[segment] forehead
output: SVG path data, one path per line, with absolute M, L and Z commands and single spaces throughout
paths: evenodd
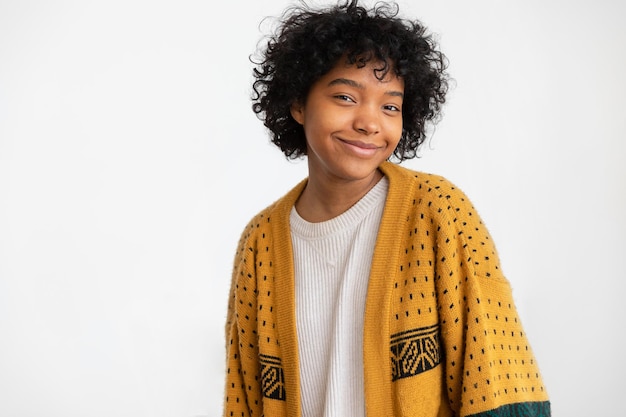
M 319 81 L 323 84 L 333 83 L 334 80 L 338 79 L 358 81 L 359 85 L 365 83 L 369 86 L 374 86 L 378 85 L 387 89 L 391 88 L 403 91 L 404 87 L 404 80 L 396 74 L 392 66 L 381 61 L 370 61 L 363 65 L 357 65 L 357 63 L 350 63 L 346 60 L 342 59 L 333 66 Z

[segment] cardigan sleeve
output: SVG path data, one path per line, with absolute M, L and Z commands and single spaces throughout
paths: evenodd
M 535 358 L 517 312 L 509 283 L 501 271 L 499 258 L 490 235 L 468 198 L 451 184 L 442 181 L 440 192 L 442 201 L 439 210 L 436 244 L 436 288 L 444 353 L 446 388 L 450 405 L 457 416 L 491 417 L 520 415 L 541 417 L 550 415 L 550 405 Z
M 225 394 L 223 412 L 223 416 L 252 417 L 262 415 L 262 404 L 260 393 L 258 338 L 256 328 L 257 303 L 256 296 L 256 281 L 254 265 L 255 249 L 250 243 L 252 239 L 249 232 L 252 228 L 248 226 L 241 237 L 234 264 L 226 324 L 226 369 Z

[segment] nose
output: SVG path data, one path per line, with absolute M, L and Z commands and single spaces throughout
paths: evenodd
M 380 132 L 380 114 L 379 109 L 375 108 L 377 106 L 369 105 L 362 105 L 356 112 L 354 120 L 354 129 L 363 134 L 367 135 L 371 135 Z

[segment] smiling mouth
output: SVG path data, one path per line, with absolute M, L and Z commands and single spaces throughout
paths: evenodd
M 374 150 L 380 148 L 374 144 L 370 143 L 367 143 L 359 141 L 353 141 L 340 139 L 343 143 L 359 148 L 369 150 Z
M 381 148 L 375 144 L 358 141 L 346 140 L 340 139 L 340 142 L 344 145 L 348 152 L 359 158 L 371 158 L 375 156 Z

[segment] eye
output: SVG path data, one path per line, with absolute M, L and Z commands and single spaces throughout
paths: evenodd
M 390 105 L 392 104 L 383 106 L 383 109 L 387 111 L 396 112 L 401 112 L 401 108 L 395 105 Z
M 350 96 L 343 94 L 340 94 L 333 96 L 337 99 L 343 101 L 350 102 L 354 103 L 355 101 Z

